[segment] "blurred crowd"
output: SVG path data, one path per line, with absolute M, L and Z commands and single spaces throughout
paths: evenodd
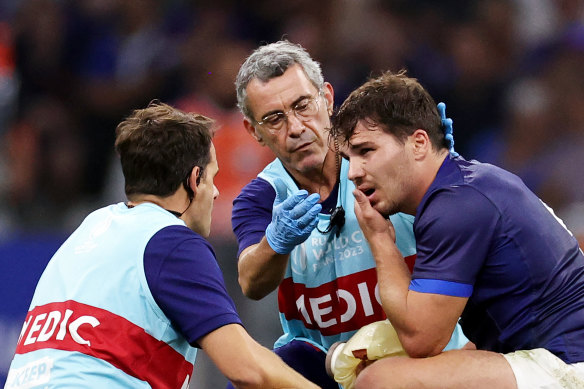
M 215 205 L 212 237 L 232 239 L 230 224 L 231 201 L 243 186 L 272 158 L 268 150 L 258 146 L 242 127 L 241 116 L 235 106 L 234 79 L 240 64 L 255 46 L 283 38 L 303 45 L 322 65 L 325 78 L 334 85 L 337 106 L 357 86 L 380 71 L 406 69 L 424 85 L 438 101 L 446 102 L 448 116 L 454 119 L 455 147 L 464 157 L 493 162 L 519 175 L 578 234 L 584 237 L 584 4 L 583 0 L 409 0 L 291 0 L 286 2 L 218 0 L 213 1 L 161 0 L 1 0 L 0 15 L 0 236 L 13 231 L 72 230 L 89 210 L 124 199 L 122 179 L 113 150 L 115 125 L 133 109 L 143 107 L 155 99 L 213 117 L 219 124 L 214 138 L 221 170 L 215 182 L 221 193 Z

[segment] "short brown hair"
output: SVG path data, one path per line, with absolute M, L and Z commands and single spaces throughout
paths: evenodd
M 194 167 L 198 166 L 204 169 L 210 161 L 210 155 L 213 120 L 202 115 L 183 112 L 166 104 L 158 102 L 153 102 L 147 108 L 136 110 L 117 126 L 116 131 L 115 150 L 119 154 L 125 181 L 125 192 L 128 197 L 134 194 L 150 194 L 163 197 L 173 194 L 186 179 Z
M 374 124 L 380 125 L 384 131 L 393 135 L 402 142 L 417 129 L 422 129 L 426 131 L 435 149 L 448 148 L 441 126 L 441 120 L 435 101 L 416 79 L 407 76 L 404 69 L 398 73 L 384 72 L 381 76 L 371 79 L 352 92 L 337 111 L 333 118 L 333 125 L 330 135 L 342 142 L 347 143 L 352 135 L 357 124 L 361 120 L 366 120 Z

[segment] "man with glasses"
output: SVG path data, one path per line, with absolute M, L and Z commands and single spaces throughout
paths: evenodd
M 334 342 L 348 340 L 360 327 L 386 318 L 379 301 L 375 263 L 354 214 L 353 184 L 347 179 L 348 163 L 340 158 L 334 144 L 329 144 L 328 132 L 333 106 L 334 91 L 330 83 L 324 82 L 320 65 L 301 47 L 285 40 L 260 47 L 249 56 L 240 69 L 236 82 L 238 105 L 244 115 L 244 127 L 261 145 L 269 147 L 276 157 L 234 200 L 232 224 L 239 243 L 238 262 L 239 280 L 243 294 L 258 301 L 277 288 L 280 319 L 284 333 L 275 343 L 275 352 L 292 367 L 323 388 L 339 388 L 327 374 L 325 368 L 326 352 Z M 397 232 L 397 244 L 410 267 L 415 257 L 415 243 L 412 230 L 413 218 L 401 213 L 390 217 Z M 461 332 L 456 332 L 447 348 L 459 348 L 468 341 Z

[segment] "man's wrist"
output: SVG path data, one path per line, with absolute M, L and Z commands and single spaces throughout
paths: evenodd
M 266 229 L 266 240 L 271 249 L 278 254 L 282 254 L 284 255 L 288 254 L 292 251 L 293 247 L 289 248 L 285 245 L 278 241 L 279 240 L 273 236 L 276 234 L 273 230 L 275 228 L 271 222 Z
M 396 243 L 393 240 L 389 234 L 377 234 L 368 241 L 370 247 L 373 255 L 376 261 L 385 259 L 389 256 L 394 257 L 402 257 L 401 253 L 397 247 Z

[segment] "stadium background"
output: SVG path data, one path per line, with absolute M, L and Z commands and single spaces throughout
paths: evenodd
M 221 193 L 215 205 L 211 239 L 229 290 L 250 333 L 268 348 L 280 333 L 274 293 L 259 303 L 244 299 L 236 281 L 236 244 L 230 226 L 231 201 L 243 186 L 272 158 L 267 149 L 259 148 L 241 127 L 241 116 L 235 108 L 234 77 L 244 58 L 259 44 L 285 38 L 303 45 L 322 65 L 325 78 L 334 85 L 338 106 L 351 90 L 379 71 L 406 68 L 411 76 L 417 77 L 438 101 L 446 101 L 448 116 L 454 119 L 456 149 L 466 157 L 495 163 L 516 173 L 550 205 L 584 244 L 584 23 L 584 6 L 582 0 L 416 0 L 292 0 L 280 3 L 271 1 L 101 0 L 1 0 L 0 5 L 0 385 L 4 385 L 5 377 L 35 284 L 51 254 L 89 211 L 107 204 L 124 200 L 122 179 L 112 147 L 115 124 L 133 109 L 143 107 L 153 98 L 216 118 L 220 126 L 215 136 L 220 172 L 215 182 Z M 220 388 L 227 382 L 201 352 L 195 368 L 194 388 Z

